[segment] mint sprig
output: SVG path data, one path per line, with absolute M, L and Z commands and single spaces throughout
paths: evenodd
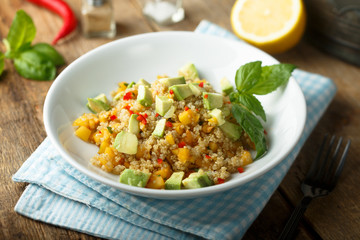
M 230 95 L 230 100 L 232 103 L 232 113 L 237 122 L 238 122 L 254 143 L 257 151 L 256 158 L 257 159 L 265 154 L 267 150 L 266 142 L 263 125 L 262 124 L 258 117 L 259 117 L 264 121 L 266 121 L 266 115 L 262 105 L 254 95 L 264 95 L 273 92 L 279 87 L 287 84 L 292 72 L 297 67 L 291 64 L 278 64 L 267 66 L 261 66 L 262 62 L 260 61 L 254 61 L 241 66 L 236 72 L 235 81 L 237 92 L 232 92 Z
M 53 80 L 56 75 L 56 67 L 65 64 L 63 57 L 50 45 L 46 43 L 39 43 L 31 46 L 36 34 L 36 28 L 30 16 L 24 10 L 18 10 L 15 16 L 8 33 L 7 38 L 3 39 L 3 42 L 6 48 L 5 55 L 0 52 L 0 75 L 2 74 L 4 67 L 4 60 L 5 58 L 13 60 L 16 71 L 22 76 L 29 79 L 38 80 Z

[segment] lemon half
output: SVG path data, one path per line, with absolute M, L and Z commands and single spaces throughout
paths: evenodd
M 231 12 L 231 23 L 233 31 L 237 36 L 255 46 L 269 53 L 281 53 L 295 46 L 300 40 L 304 33 L 306 21 L 306 16 L 304 6 L 301 0 L 237 0 L 234 5 Z

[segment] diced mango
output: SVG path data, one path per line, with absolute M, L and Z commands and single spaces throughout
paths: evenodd
M 181 123 L 173 123 L 174 128 L 176 132 L 180 135 L 182 135 L 184 131 L 184 130 Z
M 179 120 L 182 124 L 187 125 L 191 124 L 195 124 L 199 121 L 200 115 L 196 113 L 190 109 L 189 109 L 180 113 L 178 117 L 179 117 Z
M 253 160 L 249 151 L 246 151 L 242 154 L 241 158 L 242 162 L 242 166 L 245 166 L 253 162 Z
M 185 163 L 186 163 L 186 162 L 191 160 L 190 157 L 190 150 L 187 148 L 180 148 L 178 149 L 178 153 L 177 155 L 180 162 Z
M 86 127 L 82 126 L 81 126 L 75 131 L 75 135 L 84 141 L 88 141 L 91 134 L 91 130 Z
M 183 139 L 187 145 L 191 145 L 193 144 L 195 139 L 194 138 L 192 134 L 188 129 L 186 132 L 186 137 Z
M 155 172 L 155 174 L 161 175 L 162 178 L 166 180 L 167 179 L 171 176 L 172 172 L 172 170 L 170 164 L 165 161 L 161 163 L 161 169 Z
M 217 119 L 213 117 L 213 118 L 208 119 L 209 123 L 211 123 L 213 125 L 218 125 L 218 123 Z
M 170 133 L 166 135 L 165 138 L 168 143 L 172 145 L 175 144 L 174 138 L 172 134 Z
M 108 155 L 110 159 L 114 159 L 115 155 L 114 150 L 113 152 L 113 148 L 109 147 L 106 147 L 104 152 Z
M 106 148 L 109 147 L 110 144 L 109 143 L 104 141 L 105 142 L 101 142 L 100 147 L 98 152 L 99 154 L 104 153 Z
M 210 124 L 204 123 L 202 126 L 202 131 L 205 133 L 210 133 L 211 131 L 214 127 L 209 125 Z
M 118 91 L 122 92 L 120 91 L 125 91 L 127 88 L 126 82 L 121 82 L 118 84 L 119 87 Z
M 152 174 L 150 177 L 146 186 L 147 188 L 158 189 L 163 189 L 165 185 L 164 179 L 163 179 L 161 175 L 156 174 Z

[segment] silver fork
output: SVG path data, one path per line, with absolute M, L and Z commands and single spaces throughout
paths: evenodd
M 329 145 L 326 151 L 324 151 L 328 136 L 325 136 L 318 153 L 316 160 L 312 164 L 306 177 L 301 186 L 302 191 L 304 195 L 301 201 L 294 210 L 284 229 L 278 239 L 281 240 L 288 239 L 292 239 L 295 231 L 304 213 L 312 199 L 319 197 L 328 195 L 334 188 L 338 180 L 344 165 L 351 142 L 349 139 L 337 164 L 337 159 L 343 139 L 339 139 L 335 149 L 334 148 L 335 136 L 332 136 L 329 142 Z

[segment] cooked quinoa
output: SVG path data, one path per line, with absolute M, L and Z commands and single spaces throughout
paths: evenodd
M 119 83 L 118 89 L 111 93 L 112 99 L 109 103 L 110 109 L 95 113 L 85 113 L 73 122 L 77 129 L 75 134 L 84 140 L 99 146 L 99 152 L 89 160 L 92 164 L 107 172 L 119 175 L 126 169 L 133 169 L 159 176 L 165 181 L 170 177 L 172 173 L 181 171 L 185 172 L 185 177 L 200 169 L 205 172 L 214 183 L 221 183 L 230 178 L 232 173 L 242 172 L 244 166 L 253 162 L 249 149 L 253 145 L 246 134 L 242 131 L 240 139 L 235 141 L 226 136 L 219 126 L 217 121 L 204 106 L 203 96 L 190 96 L 179 102 L 169 88 L 160 81 L 168 76 L 159 76 L 149 87 L 152 95 L 152 104 L 146 107 L 139 103 L 137 97 L 140 84 L 135 84 L 129 88 L 126 82 Z M 136 136 L 138 140 L 137 154 L 128 154 L 118 151 L 114 145 L 116 136 L 122 131 L 128 131 L 131 114 L 138 114 L 140 132 Z M 165 96 L 173 101 L 172 105 L 176 110 L 166 121 L 165 129 L 162 137 L 155 136 L 153 132 L 159 120 L 164 118 L 155 111 L 155 96 Z M 214 93 L 212 86 L 205 80 L 197 78 L 192 79 L 185 77 L 187 83 L 197 83 L 205 92 Z M 231 109 L 231 104 L 227 96 L 223 96 L 223 108 Z M 236 123 L 231 114 L 225 118 L 228 122 Z M 155 188 L 163 188 L 163 184 L 152 186 L 151 184 L 146 187 Z

